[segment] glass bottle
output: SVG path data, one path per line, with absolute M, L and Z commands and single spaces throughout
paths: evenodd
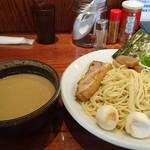
M 127 42 L 132 36 L 137 29 L 139 28 L 139 24 L 141 15 L 142 9 L 144 5 L 144 3 L 138 1 L 132 0 L 134 1 L 129 0 L 131 1 L 124 1 L 122 4 L 122 15 L 120 24 L 119 39 L 119 44 L 123 44 Z
M 119 9 L 111 9 L 110 11 L 109 26 L 107 39 L 107 43 L 110 44 L 115 44 L 116 43 L 118 38 L 119 28 L 121 16 L 121 10 Z
M 96 24 L 96 37 L 95 41 L 94 50 L 98 50 L 106 48 L 107 35 L 108 21 L 107 19 L 101 19 L 97 21 Z

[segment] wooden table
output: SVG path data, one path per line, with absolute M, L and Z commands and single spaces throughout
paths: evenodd
M 118 147 L 108 143 L 96 137 L 87 131 L 76 122 L 70 115 L 67 111 L 62 102 L 61 97 L 59 98 L 60 106 L 53 112 L 52 116 L 47 124 L 41 129 L 32 135 L 23 137 L 16 137 L 10 138 L 6 137 L 0 138 L 0 150 L 85 150 L 83 149 L 90 150 L 100 150 L 98 149 L 107 150 L 119 150 L 124 148 Z M 14 59 L 32 59 L 41 61 L 46 63 L 50 65 L 55 68 L 61 79 L 61 75 L 69 64 L 81 56 L 93 51 L 93 48 L 84 48 L 78 47 L 72 44 L 71 38 L 71 34 L 56 34 L 58 40 L 56 43 L 49 45 L 42 45 L 36 42 L 36 40 L 32 46 L 26 45 L 0 45 L 0 62 L 9 60 Z M 26 34 L 28 35 L 14 35 L 17 36 L 22 36 L 28 38 L 36 39 L 36 36 L 37 35 Z M 116 44 L 114 45 L 107 45 L 107 48 L 119 48 L 121 45 Z

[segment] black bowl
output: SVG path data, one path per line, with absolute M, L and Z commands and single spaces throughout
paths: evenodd
M 11 75 L 20 74 L 26 73 L 39 75 L 46 78 L 50 81 L 51 81 L 55 88 L 55 92 L 51 99 L 45 104 L 38 109 L 29 114 L 23 116 L 15 119 L 0 121 L 0 135 L 3 136 L 14 136 L 30 134 L 36 131 L 47 122 L 51 113 L 57 105 L 60 91 L 60 82 L 59 77 L 57 73 L 51 66 L 39 61 L 31 60 L 10 60 L 12 61 L 2 62 L 0 64 L 0 78 L 3 78 Z

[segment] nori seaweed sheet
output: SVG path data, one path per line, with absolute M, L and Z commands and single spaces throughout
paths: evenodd
M 122 47 L 112 55 L 112 59 L 113 57 L 114 59 L 120 55 L 132 56 L 133 57 L 138 57 L 138 53 L 144 52 L 142 53 L 149 53 L 150 55 L 150 35 L 143 30 L 141 29 L 139 29 L 123 46 L 122 44 Z

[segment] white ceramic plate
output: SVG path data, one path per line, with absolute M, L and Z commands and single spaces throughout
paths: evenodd
M 140 62 L 138 63 L 145 68 L 150 69 L 150 67 L 149 67 L 145 65 Z
M 102 129 L 98 126 L 96 122 L 95 122 L 88 116 L 83 112 L 81 106 L 75 99 L 74 94 L 75 96 L 76 86 L 78 81 L 85 72 L 86 72 L 89 65 L 93 60 L 98 60 L 104 62 L 112 62 L 112 54 L 117 50 L 113 49 L 108 49 L 110 50 L 101 50 L 89 53 L 79 58 L 69 65 L 65 71 L 64 72 L 61 81 L 61 93 L 63 101 L 64 104 L 66 108 L 75 120 L 84 128 L 90 132 L 94 135 L 108 142 L 118 146 L 131 149 L 144 150 L 150 150 L 150 138 L 141 140 L 140 139 L 136 139 L 131 137 L 124 132 L 120 131 L 106 131 Z

